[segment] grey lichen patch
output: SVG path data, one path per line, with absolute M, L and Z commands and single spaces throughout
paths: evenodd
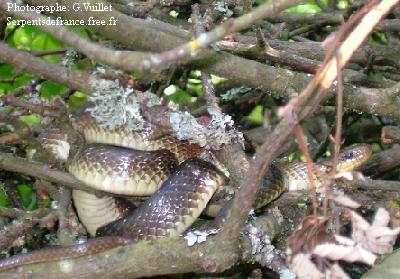
M 275 218 L 277 221 L 280 226 L 283 223 L 284 219 L 284 218 L 281 212 L 278 207 L 273 207 L 272 209 L 272 213 Z
M 273 252 L 275 248 L 271 243 L 271 241 L 268 235 L 264 234 L 264 232 L 258 228 L 252 225 L 248 225 L 244 233 L 247 236 L 251 243 L 252 251 L 252 255 L 255 261 L 259 262 L 268 263 L 272 262 L 274 256 Z
M 227 17 L 231 17 L 233 15 L 233 11 L 229 9 L 229 8 L 226 2 L 224 1 L 216 1 L 218 2 L 214 2 L 214 9 L 219 12 L 224 14 Z
M 65 54 L 63 59 L 61 60 L 61 64 L 66 67 L 71 67 L 74 65 L 75 59 L 76 61 L 79 57 L 79 55 L 78 53 L 75 49 L 71 48 L 68 48 Z
M 200 231 L 199 230 L 189 231 L 184 237 L 184 238 L 187 242 L 188 247 L 189 246 L 192 246 L 197 243 L 201 243 L 206 241 L 208 235 L 214 235 L 219 231 L 216 229 L 210 229 L 212 230 Z
M 288 269 L 286 268 L 284 269 L 279 272 L 280 276 L 281 279 L 295 279 L 296 277 L 296 275 Z
M 73 264 L 71 260 L 62 260 L 64 261 L 60 261 L 59 264 L 60 271 L 63 273 L 69 273 L 71 272 L 73 268 Z
M 143 129 L 145 125 L 145 121 L 140 112 L 140 106 L 132 88 L 124 88 L 120 86 L 118 81 L 99 79 L 94 75 L 92 75 L 90 82 L 92 86 L 96 88 L 96 90 L 90 98 L 90 101 L 94 103 L 94 106 L 87 109 L 88 112 L 102 125 L 106 128 L 111 129 L 121 127 L 125 127 L 131 130 L 139 130 Z
M 156 105 L 161 105 L 162 103 L 162 99 L 158 97 L 158 96 L 153 93 L 149 91 L 144 91 L 146 92 L 141 93 L 141 97 L 146 99 L 146 106 L 148 107 L 152 107 Z M 170 107 L 174 107 L 176 109 L 177 109 L 176 105 L 172 106 L 168 106 Z M 171 105 L 173 104 L 175 103 L 171 103 Z
M 224 115 L 220 116 L 216 114 L 211 114 L 211 121 L 206 125 L 200 124 L 189 112 L 170 112 L 170 122 L 174 131 L 178 139 L 187 140 L 190 142 L 199 144 L 202 147 L 206 146 L 216 150 L 220 149 L 222 145 L 237 142 L 243 144 L 243 134 L 237 131 L 234 127 L 233 121 L 229 115 Z
M 247 93 L 252 90 L 250 87 L 240 86 L 241 87 L 236 87 L 229 90 L 225 93 L 221 95 L 221 99 L 224 101 L 229 101 L 239 96 L 239 95 L 243 95 L 243 94 Z

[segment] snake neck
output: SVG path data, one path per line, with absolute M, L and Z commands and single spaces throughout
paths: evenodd
M 258 209 L 267 205 L 280 196 L 284 192 L 288 189 L 288 184 L 283 169 L 279 165 L 273 164 L 270 167 L 269 171 L 265 174 L 264 179 L 257 193 L 255 203 L 254 201 L 253 208 Z

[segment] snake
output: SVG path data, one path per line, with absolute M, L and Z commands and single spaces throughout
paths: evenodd
M 189 228 L 201 214 L 215 193 L 229 183 L 227 176 L 213 164 L 200 158 L 201 149 L 198 145 L 177 139 L 169 135 L 157 137 L 151 128 L 138 132 L 133 132 L 125 128 L 108 129 L 99 124 L 88 113 L 74 119 L 74 127 L 84 135 L 85 143 L 75 154 L 67 154 L 71 149 L 67 141 L 67 136 L 55 130 L 50 130 L 40 137 L 43 146 L 58 158 L 66 161 L 66 168 L 70 174 L 88 186 L 100 191 L 125 196 L 151 196 L 135 210 L 123 199 L 105 195 L 98 195 L 81 190 L 73 190 L 72 196 L 79 219 L 92 237 L 99 236 L 85 243 L 71 246 L 48 248 L 14 256 L 0 261 L 0 272 L 18 266 L 40 262 L 83 256 L 140 240 L 146 240 L 162 237 L 180 236 Z M 258 191 L 257 197 L 254 203 L 255 208 L 264 207 L 287 190 L 301 190 L 310 188 L 307 176 L 308 170 L 306 163 L 293 163 L 289 164 L 275 163 L 271 167 Z M 353 170 L 368 160 L 372 152 L 371 147 L 366 144 L 360 144 L 340 152 L 336 171 Z M 316 164 L 317 173 L 327 173 L 333 170 L 329 160 Z M 317 186 L 321 184 L 322 178 L 315 174 L 311 174 Z

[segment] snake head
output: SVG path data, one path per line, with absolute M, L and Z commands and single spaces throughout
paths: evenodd
M 338 160 L 337 171 L 341 172 L 342 171 L 348 171 L 353 170 L 360 166 L 370 159 L 370 158 L 372 154 L 372 149 L 370 145 L 366 144 L 357 144 L 343 150 L 339 155 Z

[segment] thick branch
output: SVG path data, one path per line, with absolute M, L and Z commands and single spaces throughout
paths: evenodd
M 384 144 L 400 143 L 400 127 L 396 126 L 384 126 L 381 133 L 381 139 Z
M 358 181 L 354 184 L 361 189 L 366 190 L 373 190 L 392 191 L 400 191 L 400 182 L 398 181 L 378 180 L 373 180 L 369 178 L 365 178 L 364 180 Z
M 94 190 L 83 184 L 78 180 L 71 175 L 62 171 L 56 170 L 51 169 L 46 165 L 39 163 L 30 162 L 26 159 L 20 158 L 15 157 L 9 154 L 0 152 L 0 168 L 8 171 L 15 172 L 39 178 L 56 183 L 67 186 L 74 189 L 79 189 L 91 192 Z
M 273 15 L 269 15 L 267 18 L 268 21 L 275 22 L 298 23 L 306 24 L 304 23 L 313 24 L 341 24 L 344 20 L 343 14 L 339 13 L 291 13 L 283 12 L 278 14 Z
M 371 159 L 364 165 L 361 167 L 361 171 L 366 174 L 369 175 L 375 176 L 392 169 L 400 165 L 400 148 L 392 148 L 390 149 L 389 149 L 373 155 Z
M 0 61 L 15 66 L 20 71 L 32 74 L 39 78 L 50 79 L 54 81 L 65 85 L 72 89 L 79 90 L 88 93 L 95 91 L 89 82 L 89 77 L 87 74 L 77 71 L 68 69 L 53 63 L 48 62 L 32 55 L 27 52 L 15 49 L 10 47 L 4 43 L 0 42 Z

